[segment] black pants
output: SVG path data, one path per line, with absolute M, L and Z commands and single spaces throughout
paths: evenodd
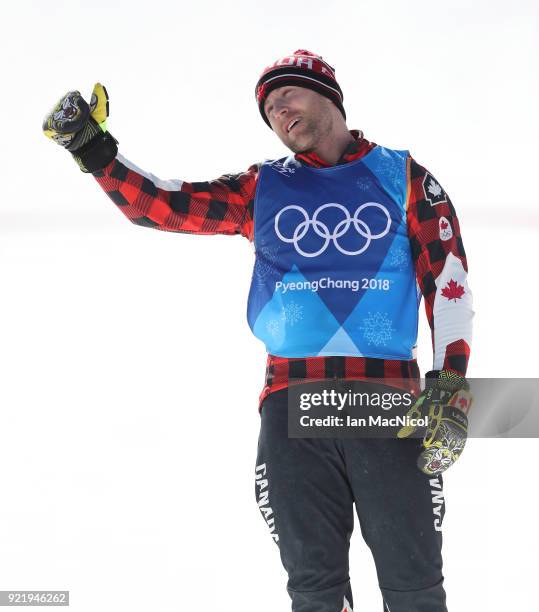
M 355 505 L 363 538 L 372 551 L 384 604 L 384 612 L 446 612 L 441 553 L 442 542 L 441 525 L 445 509 L 441 477 L 430 478 L 422 474 L 416 466 L 420 441 L 416 439 L 288 439 L 287 389 L 269 394 L 262 407 L 255 486 L 258 505 L 279 548 L 282 562 L 288 574 L 288 589 L 295 612 L 351 612 L 353 603 L 349 575 L 349 543 L 353 528 L 353 505 Z

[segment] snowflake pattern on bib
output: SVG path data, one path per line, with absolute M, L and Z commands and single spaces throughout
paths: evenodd
M 284 322 L 292 326 L 297 323 L 303 319 L 303 313 L 302 315 L 303 306 L 292 301 L 285 305 L 282 309 L 282 315 L 281 317 Z
M 369 344 L 373 344 L 378 347 L 387 345 L 391 339 L 395 330 L 392 326 L 392 320 L 387 317 L 387 313 L 377 312 L 373 313 L 369 312 L 367 317 L 363 320 L 363 325 L 359 328 L 364 332 L 364 336 Z

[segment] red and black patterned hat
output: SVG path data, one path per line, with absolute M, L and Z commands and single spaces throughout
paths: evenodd
M 271 127 L 264 111 L 264 103 L 271 90 L 287 85 L 292 85 L 311 89 L 333 101 L 346 119 L 346 115 L 343 106 L 343 94 L 336 80 L 334 68 L 325 62 L 322 57 L 306 50 L 297 50 L 291 55 L 278 60 L 271 65 L 265 68 L 256 85 L 255 93 L 260 112 L 267 125 Z

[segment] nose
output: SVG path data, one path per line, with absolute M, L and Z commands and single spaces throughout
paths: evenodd
M 279 117 L 288 112 L 288 108 L 285 102 L 283 101 L 277 100 L 274 104 L 273 113 L 276 118 Z

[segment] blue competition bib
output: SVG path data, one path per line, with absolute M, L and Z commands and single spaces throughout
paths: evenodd
M 337 356 L 360 356 L 390 359 L 413 359 L 412 350 L 416 343 L 419 299 L 406 225 L 406 161 L 409 151 L 396 151 L 377 146 L 361 159 L 347 164 L 320 169 L 303 166 L 292 156 L 263 164 L 259 174 L 254 209 L 254 241 L 256 256 L 248 303 L 248 320 L 253 333 L 265 343 L 268 353 L 282 357 Z

